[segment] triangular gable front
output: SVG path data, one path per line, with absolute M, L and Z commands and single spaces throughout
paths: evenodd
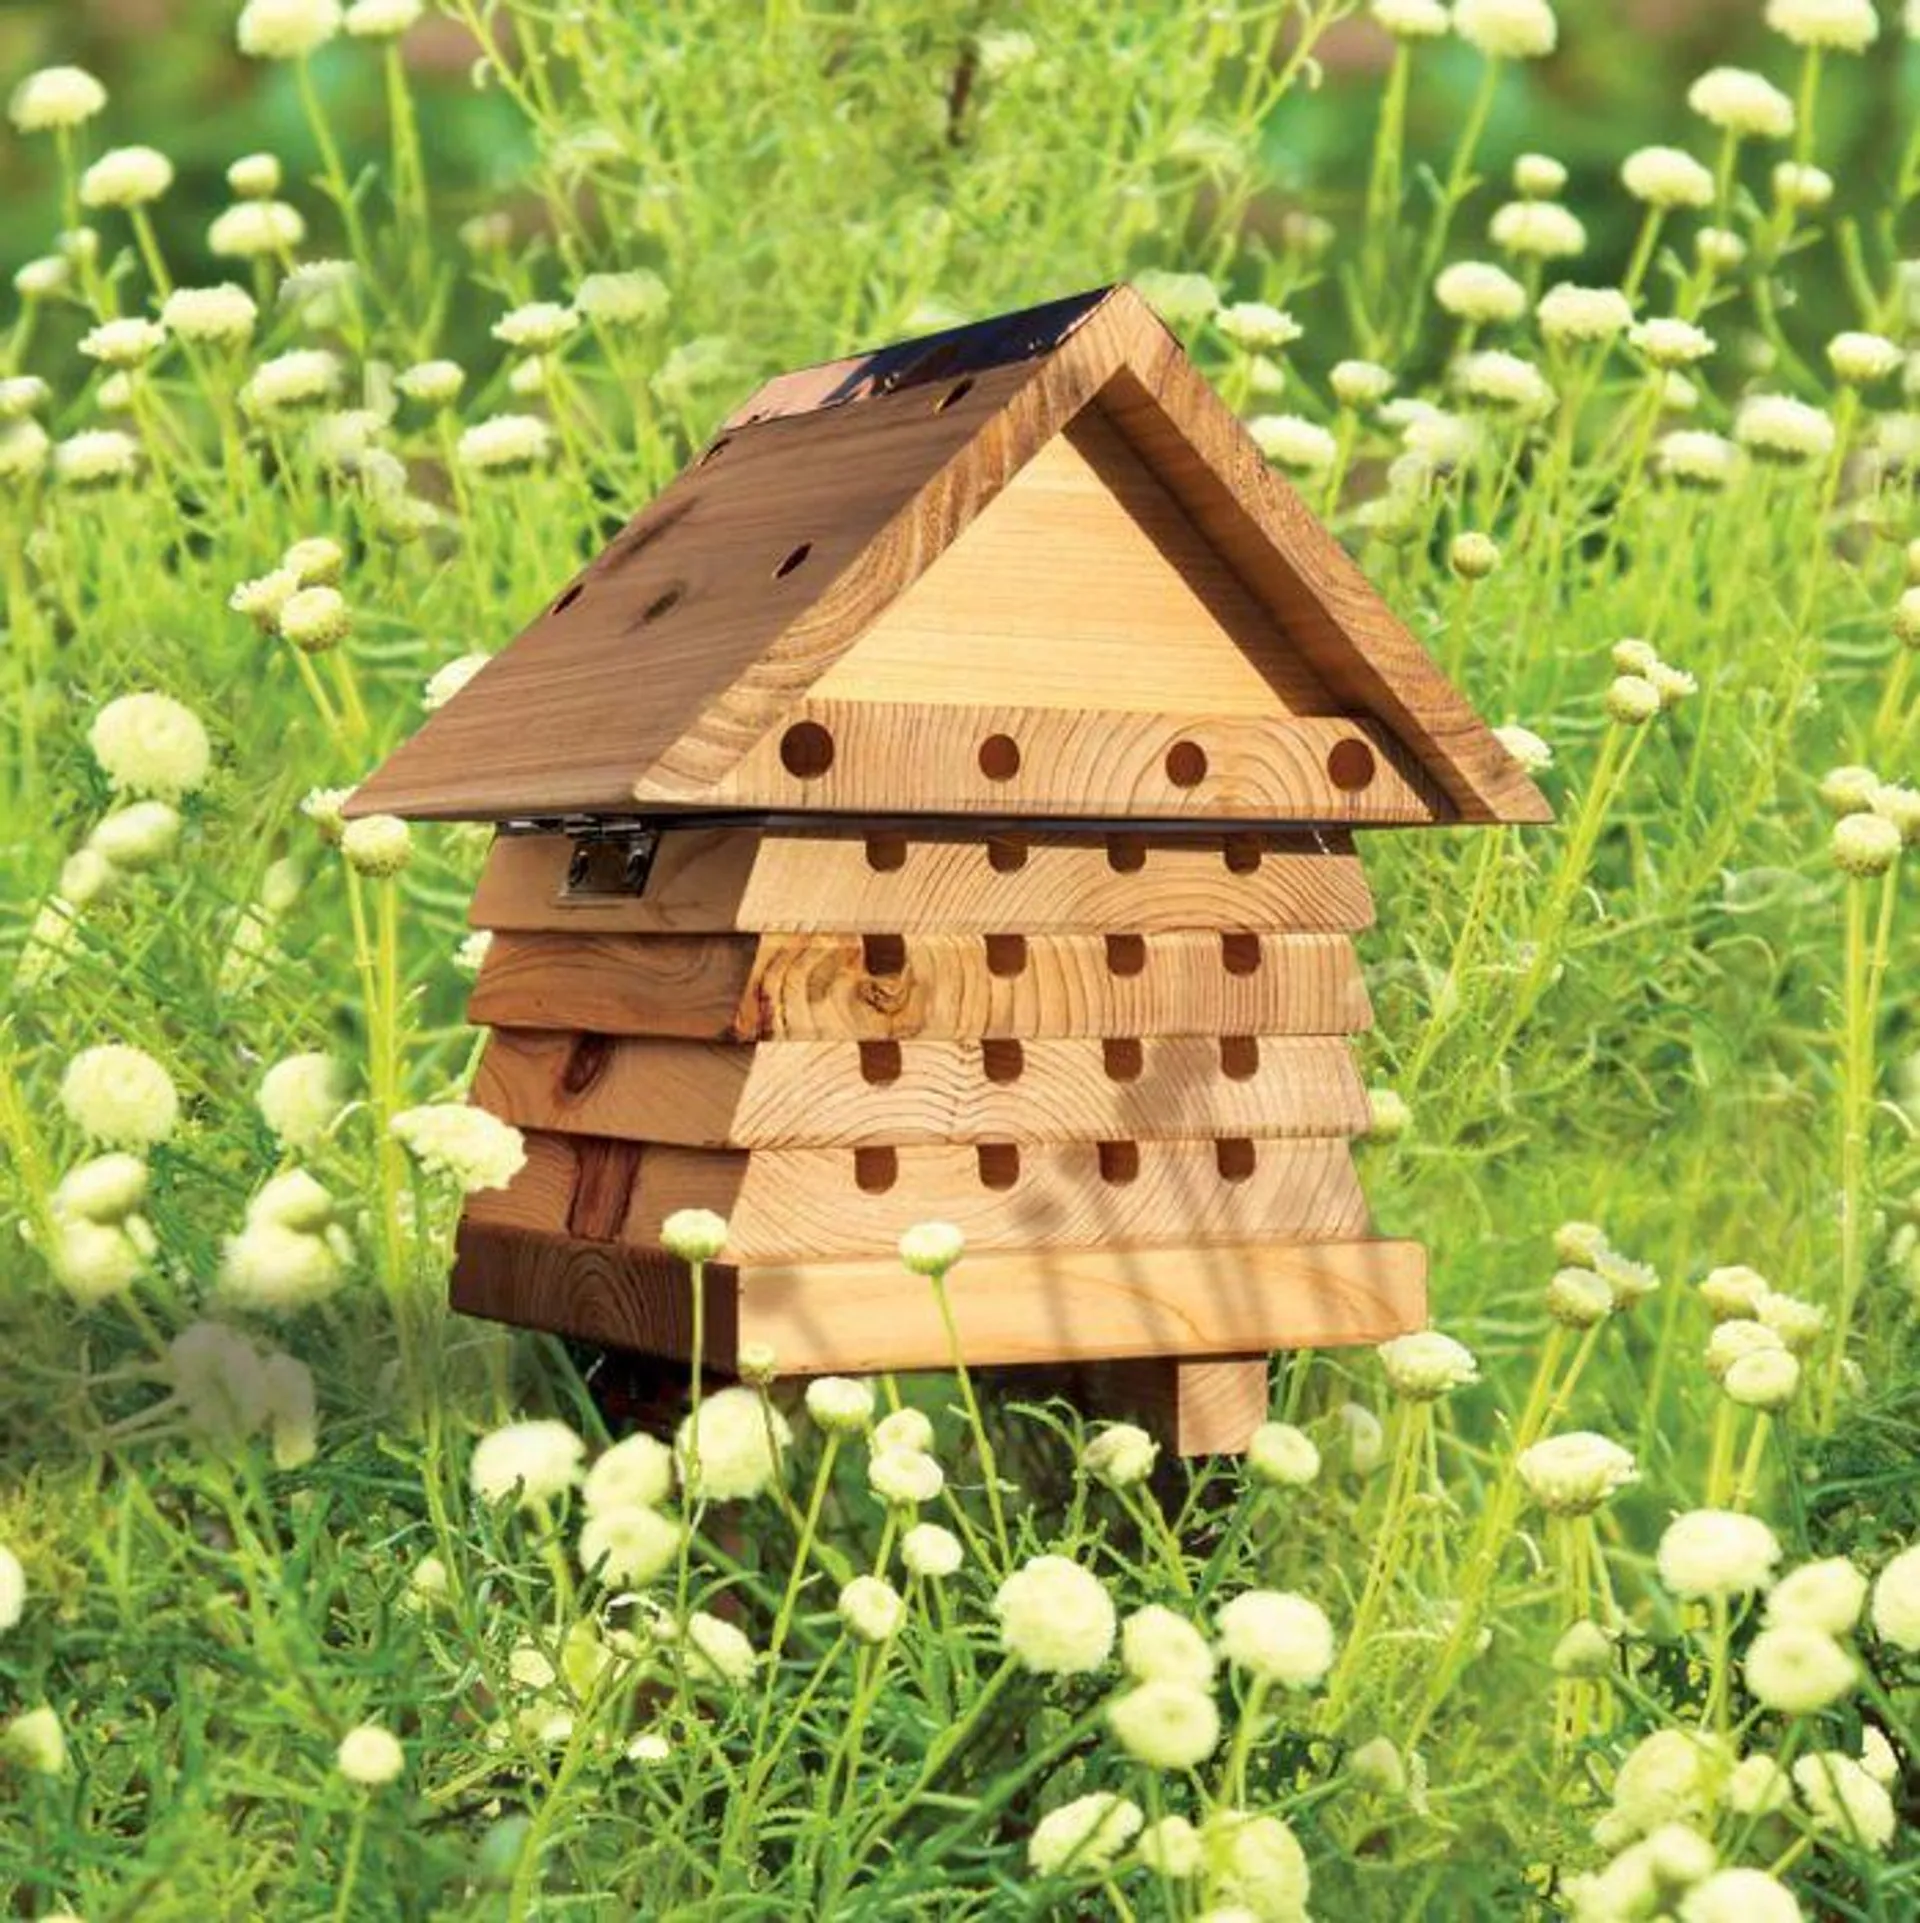
M 518 639 L 360 789 L 353 810 L 498 818 L 736 808 L 1368 821 L 1543 819 L 1545 802 L 1135 296 L 1122 289 L 908 347 L 779 378 L 736 414 L 709 449 Z M 1003 579 L 1016 564 L 1035 582 L 1030 595 Z

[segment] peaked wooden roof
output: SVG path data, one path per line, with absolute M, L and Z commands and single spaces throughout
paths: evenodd
M 348 812 L 487 819 L 674 812 L 661 798 L 720 793 L 729 774 L 1048 443 L 1094 402 L 1346 712 L 1379 723 L 1441 794 L 1455 818 L 1475 822 L 1546 820 L 1546 801 L 1303 501 L 1273 469 L 1141 298 L 1122 285 L 774 378 L 732 415 L 709 445 L 529 626 L 356 791 Z

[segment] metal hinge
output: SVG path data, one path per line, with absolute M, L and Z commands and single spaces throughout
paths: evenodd
M 659 831 L 651 826 L 608 826 L 596 823 L 588 828 L 571 830 L 573 841 L 563 893 L 566 899 L 642 896 L 647 885 L 659 843 Z

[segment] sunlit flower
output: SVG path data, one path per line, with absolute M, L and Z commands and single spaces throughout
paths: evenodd
M 702 1399 L 697 1414 L 684 1418 L 676 1434 L 674 1452 L 683 1485 L 694 1499 L 720 1502 L 753 1498 L 769 1488 L 779 1475 L 782 1455 L 792 1439 L 786 1419 L 754 1390 L 737 1384 Z
M 1719 66 L 1700 76 L 1691 86 L 1687 97 L 1689 107 L 1712 125 L 1740 136 L 1783 140 L 1794 132 L 1795 116 L 1792 100 L 1761 76 L 1746 70 Z
M 1196 1876 L 1202 1868 L 1203 1857 L 1199 1832 L 1187 1818 L 1173 1814 L 1150 1824 L 1139 1834 L 1134 1853 L 1138 1861 L 1151 1872 L 1161 1877 L 1182 1880 Z M 1220 1915 L 1217 1910 L 1211 1913 L 1217 1923 Z
M 1526 415 L 1544 414 L 1556 404 L 1555 390 L 1534 364 L 1517 355 L 1500 350 L 1484 350 L 1464 356 L 1451 369 L 1454 383 L 1473 400 Z
M 1595 1271 L 1577 1266 L 1566 1266 L 1557 1270 L 1549 1282 L 1546 1292 L 1546 1307 L 1554 1320 L 1568 1327 L 1583 1329 L 1595 1326 L 1615 1311 L 1616 1303 L 1612 1286 Z
M 1120 1644 L 1122 1668 L 1137 1682 L 1164 1681 L 1181 1683 L 1193 1689 L 1209 1686 L 1217 1669 L 1214 1652 L 1198 1628 L 1165 1605 L 1149 1604 L 1129 1615 L 1121 1627 Z
M 1638 1471 L 1632 1453 L 1606 1437 L 1591 1431 L 1573 1431 L 1532 1444 L 1516 1458 L 1515 1468 L 1531 1496 L 1543 1508 L 1554 1514 L 1585 1515 L 1598 1508 L 1620 1489 L 1638 1479 Z
M 60 1775 L 67 1768 L 68 1754 L 65 1734 L 55 1711 L 49 1706 L 42 1706 L 16 1715 L 0 1729 L 0 1756 L 33 1773 L 45 1775 Z
M 349 1730 L 336 1749 L 336 1767 L 349 1782 L 362 1787 L 380 1787 L 390 1784 L 400 1776 L 405 1766 L 404 1750 L 398 1740 L 382 1726 L 366 1723 Z
M 808 1384 L 804 1399 L 809 1416 L 823 1429 L 843 1433 L 857 1433 L 867 1428 L 873 1420 L 874 1396 L 870 1385 L 859 1379 L 829 1376 L 815 1379 Z
M 1879 20 L 1871 0 L 1768 0 L 1765 12 L 1766 25 L 1796 45 L 1860 53 L 1878 37 Z
M 97 115 L 107 103 L 107 91 L 92 74 L 72 64 L 36 70 L 14 88 L 9 104 L 9 116 L 18 131 L 25 133 L 76 128 Z
M 179 288 L 167 296 L 160 309 L 164 326 L 185 341 L 234 345 L 249 339 L 259 312 L 253 298 L 244 290 L 230 283 L 221 283 L 207 288 Z
M 1543 57 L 1555 49 L 1558 25 L 1551 7 L 1543 0 L 1454 0 L 1453 26 L 1458 35 L 1489 58 L 1528 59 Z
M 1107 1707 L 1107 1722 L 1120 1746 L 1132 1757 L 1152 1768 L 1168 1770 L 1192 1769 L 1214 1752 L 1220 1737 L 1220 1715 L 1212 1694 L 1179 1681 L 1163 1680 L 1140 1683 L 1114 1698 Z
M 1494 213 L 1488 232 L 1495 245 L 1519 257 L 1543 260 L 1575 256 L 1585 249 L 1587 237 L 1583 223 L 1563 205 L 1547 200 L 1525 199 L 1505 204 Z
M 1897 859 L 1903 844 L 1899 827 L 1879 814 L 1862 813 L 1845 816 L 1834 824 L 1831 847 L 1836 865 L 1846 874 L 1863 879 L 1884 875 Z
M 178 1118 L 179 1098 L 171 1077 L 158 1061 L 141 1049 L 121 1044 L 105 1044 L 84 1050 L 70 1060 L 60 1084 L 60 1102 L 71 1123 L 91 1140 L 107 1144 L 145 1146 L 164 1140 L 172 1133 Z
M 592 1510 L 581 1525 L 579 1551 L 582 1566 L 604 1584 L 643 1587 L 664 1572 L 677 1558 L 684 1533 L 680 1524 L 651 1507 L 637 1504 L 603 1505 Z
M 1772 169 L 1771 182 L 1776 199 L 1783 205 L 1801 211 L 1816 210 L 1830 203 L 1834 192 L 1834 180 L 1826 171 L 1811 164 L 1782 161 Z
M 891 1505 L 910 1508 L 935 1500 L 945 1486 L 944 1472 L 936 1458 L 924 1452 L 897 1447 L 882 1447 L 874 1450 L 869 1457 L 868 1480 L 873 1492 Z
M 1435 301 L 1448 313 L 1475 323 L 1502 322 L 1517 319 L 1527 310 L 1527 295 L 1521 283 L 1496 265 L 1470 261 L 1454 263 L 1441 271 L 1434 284 Z
M 1882 1570 L 1873 1585 L 1870 1617 L 1874 1630 L 1880 1639 L 1908 1652 L 1920 1651 L 1920 1544 L 1901 1551 Z
M 1391 392 L 1395 378 L 1391 371 L 1375 362 L 1357 359 L 1346 359 L 1335 363 L 1328 375 L 1329 387 L 1342 406 L 1359 409 L 1375 406 Z
M 99 486 L 131 477 L 141 458 L 140 444 L 131 436 L 117 429 L 84 430 L 55 443 L 52 460 L 55 480 L 74 487 Z
M 1799 1623 L 1766 1627 L 1751 1640 L 1744 1662 L 1744 1673 L 1749 1690 L 1759 1704 L 1784 1714 L 1808 1714 L 1826 1707 L 1850 1692 L 1859 1678 L 1858 1664 L 1827 1631 Z
M 1321 1468 L 1320 1452 L 1309 1436 L 1293 1424 L 1272 1421 L 1259 1424 L 1249 1441 L 1246 1458 L 1247 1469 L 1254 1478 L 1274 1486 L 1304 1487 L 1316 1480 Z
M 532 302 L 511 310 L 495 323 L 491 331 L 495 338 L 518 350 L 534 353 L 547 352 L 558 346 L 580 327 L 580 316 L 571 308 L 558 302 Z
M 282 60 L 304 59 L 339 33 L 342 12 L 337 0 L 247 0 L 237 21 L 236 36 L 240 51 L 255 58 Z
M 872 1644 L 884 1643 L 897 1633 L 905 1619 L 907 1607 L 898 1592 L 881 1577 L 860 1574 L 842 1586 L 836 1605 L 837 1613 L 851 1635 L 860 1641 Z
M 410 862 L 412 853 L 411 834 L 405 821 L 392 815 L 374 814 L 345 821 L 340 836 L 340 847 L 349 865 L 358 873 L 375 878 L 390 878 L 401 872 Z M 325 594 L 329 590 L 311 590 L 302 592 Z
M 1110 1423 L 1087 1442 L 1081 1453 L 1081 1467 L 1089 1477 L 1111 1488 L 1124 1488 L 1145 1481 L 1152 1472 L 1160 1447 L 1145 1430 L 1131 1423 Z
M 1850 384 L 1862 385 L 1883 379 L 1899 369 L 1905 361 L 1904 351 L 1883 336 L 1863 331 L 1845 331 L 1834 336 L 1827 345 L 1828 360 L 1837 378 Z
M 1256 1677 L 1292 1688 L 1313 1688 L 1324 1678 L 1333 1661 L 1335 1642 L 1331 1623 L 1317 1604 L 1293 1592 L 1252 1590 L 1235 1597 L 1220 1609 L 1215 1619 L 1221 1651 L 1230 1663 Z
M 1134 275 L 1132 283 L 1135 290 L 1168 325 L 1177 329 L 1190 328 L 1209 318 L 1221 305 L 1218 292 L 1213 282 L 1203 274 L 1147 270 Z
M 426 405 L 445 406 L 457 399 L 465 381 L 465 372 L 458 362 L 448 359 L 434 359 L 410 366 L 395 377 L 395 386 L 405 396 Z
M 1439 1331 L 1426 1330 L 1392 1338 L 1376 1350 L 1393 1391 L 1409 1400 L 1428 1401 L 1479 1381 L 1476 1359 L 1464 1345 Z
M 1598 1624 L 1583 1620 L 1570 1625 L 1556 1642 L 1549 1664 L 1557 1675 L 1588 1678 L 1604 1676 L 1612 1671 L 1615 1661 L 1615 1643 Z
M 965 1558 L 959 1538 L 942 1526 L 934 1523 L 916 1523 L 903 1533 L 899 1544 L 903 1563 L 912 1575 L 931 1580 L 940 1580 L 955 1574 Z
M 1655 446 L 1655 467 L 1665 477 L 1692 486 L 1711 489 L 1727 486 L 1738 472 L 1741 451 L 1732 441 L 1710 431 L 1681 429 L 1665 434 Z
M 1569 177 L 1567 167 L 1554 157 L 1536 152 L 1522 152 L 1514 161 L 1512 177 L 1514 190 L 1525 198 L 1547 200 L 1557 198 L 1566 187 Z
M 1319 425 L 1293 414 L 1264 414 L 1251 418 L 1246 424 L 1249 435 L 1266 458 L 1293 473 L 1318 474 L 1332 466 L 1339 452 L 1335 438 Z
M 1136 1804 L 1110 1791 L 1096 1791 L 1069 1801 L 1040 1817 L 1027 1842 L 1028 1865 L 1042 1877 L 1076 1870 L 1097 1871 L 1107 1867 L 1141 1830 L 1145 1819 Z
M 8 1548 L 0 1545 L 0 1633 L 10 1630 L 20 1622 L 24 1613 L 28 1593 L 24 1569 L 18 1557 Z
M 348 36 L 364 39 L 395 39 L 403 35 L 424 15 L 424 0 L 353 0 L 346 10 L 344 25 Z
M 1679 1903 L 1679 1923 L 1801 1923 L 1802 1911 L 1792 1892 L 1769 1871 L 1743 1866 L 1722 1867 L 1689 1889 Z
M 1263 1923 L 1306 1923 L 1311 1886 L 1309 1867 L 1303 1849 L 1290 1827 L 1278 1817 L 1222 1807 L 1208 1814 L 1201 1831 L 1205 1869 L 1215 1894 L 1243 1907 Z
M 168 803 L 155 800 L 133 802 L 106 814 L 88 835 L 87 850 L 105 859 L 118 873 L 142 872 L 163 862 L 177 846 L 182 826 L 180 814 Z
M 1455 537 L 1448 550 L 1448 564 L 1452 572 L 1462 580 L 1476 581 L 1488 578 L 1500 565 L 1501 551 L 1497 543 L 1480 531 L 1468 530 Z
M 325 349 L 297 349 L 261 363 L 241 389 L 240 401 L 250 414 L 266 415 L 330 399 L 340 386 L 343 369 L 337 356 Z
M 1694 363 L 1714 353 L 1714 342 L 1705 330 L 1690 322 L 1672 317 L 1654 317 L 1636 324 L 1629 329 L 1629 341 L 1656 367 L 1671 368 Z
M 1700 1283 L 1700 1295 L 1716 1322 L 1756 1319 L 1759 1306 L 1769 1292 L 1765 1278 L 1752 1268 L 1742 1265 L 1731 1265 L 1712 1269 Z
M 1815 1828 L 1835 1835 L 1842 1841 L 1877 1852 L 1888 1848 L 1896 1829 L 1896 1813 L 1887 1789 L 1850 1756 L 1837 1750 L 1804 1755 L 1793 1762 L 1790 1773 Z
M 1376 23 L 1395 38 L 1409 40 L 1441 37 L 1447 33 L 1451 23 L 1447 7 L 1439 0 L 1370 0 L 1369 13 Z
M 1654 145 L 1636 150 L 1628 156 L 1621 168 L 1621 179 L 1629 194 L 1651 206 L 1663 209 L 1709 206 L 1714 198 L 1713 174 L 1692 155 L 1678 148 Z
M 306 654 L 324 653 L 339 644 L 351 630 L 351 615 L 344 597 L 331 585 L 299 588 L 281 604 L 278 620 L 279 633 Z M 377 821 L 391 817 L 370 817 Z
M 942 1277 L 958 1263 L 964 1251 L 964 1238 L 959 1228 L 945 1222 L 929 1221 L 912 1226 L 899 1238 L 898 1253 L 903 1266 L 911 1272 L 932 1277 Z
M 273 199 L 245 199 L 224 210 L 209 226 L 206 247 L 215 257 L 248 260 L 289 254 L 305 240 L 306 226 L 303 216 L 291 204 Z
M 1623 293 L 1613 287 L 1580 287 L 1563 281 L 1550 288 L 1537 304 L 1536 317 L 1543 333 L 1552 342 L 1593 342 L 1607 340 L 1625 331 L 1632 323 L 1632 309 Z
M 1639 726 L 1652 719 L 1660 710 L 1662 705 L 1659 691 L 1651 680 L 1639 675 L 1624 674 L 1618 676 L 1610 683 L 1605 698 L 1605 710 L 1610 719 L 1623 726 Z
M 482 1109 L 467 1103 L 436 1103 L 409 1108 L 393 1116 L 390 1131 L 426 1169 L 451 1177 L 463 1192 L 506 1187 L 526 1163 L 525 1145 L 520 1131 Z
M 455 455 L 461 466 L 475 473 L 491 474 L 526 467 L 545 460 L 552 450 L 553 433 L 546 421 L 528 414 L 496 415 L 466 429 L 459 437 Z
M 230 164 L 225 172 L 228 185 L 237 196 L 252 199 L 266 199 L 278 193 L 282 185 L 283 171 L 278 157 L 270 153 L 256 152 L 241 157 Z
M 1116 1629 L 1115 1606 L 1097 1577 L 1061 1555 L 1043 1555 L 1030 1560 L 1001 1583 L 992 1602 L 1004 1648 L 1032 1672 L 1046 1674 L 1081 1674 L 1100 1668 L 1112 1650 Z
M 1731 1511 L 1704 1509 L 1683 1514 L 1670 1523 L 1661 1538 L 1656 1558 L 1661 1581 L 1676 1595 L 1688 1599 L 1744 1593 L 1766 1587 L 1780 1556 L 1780 1546 L 1772 1531 L 1758 1518 Z
M 474 1492 L 486 1501 L 501 1502 L 510 1498 L 523 1506 L 547 1502 L 565 1493 L 579 1481 L 586 1446 L 577 1433 L 565 1423 L 554 1419 L 536 1419 L 506 1425 L 483 1436 L 475 1446 L 468 1476 Z

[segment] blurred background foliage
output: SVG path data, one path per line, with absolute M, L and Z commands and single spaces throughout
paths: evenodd
M 243 61 L 232 43 L 233 0 L 4 0 L 0 5 L 0 75 L 72 60 L 101 75 L 113 98 L 97 144 L 144 140 L 166 146 L 180 182 L 154 211 L 165 248 L 187 282 L 222 277 L 204 247 L 206 223 L 228 201 L 224 167 L 256 147 L 281 155 L 294 182 L 318 164 L 289 67 Z M 1571 276 L 1587 284 L 1618 281 L 1639 213 L 1614 178 L 1621 154 L 1645 143 L 1707 145 L 1683 102 L 1688 81 L 1718 62 L 1777 69 L 1779 49 L 1748 0 L 1562 0 L 1560 51 L 1548 61 L 1508 63 L 1482 154 L 1482 176 L 1498 180 L 1518 153 L 1548 151 L 1570 169 L 1566 199 L 1589 225 L 1590 248 Z M 835 150 L 831 239 L 852 275 L 862 270 L 860 238 L 896 218 L 905 176 L 875 165 L 863 132 L 897 139 L 898 126 L 861 130 L 859 70 L 915 65 L 926 77 L 929 128 L 939 131 L 970 48 L 983 33 L 1028 32 L 1071 85 L 1111 88 L 1123 48 L 1169 30 L 1205 33 L 1206 14 L 1163 0 L 1110 10 L 1057 0 L 1022 6 L 967 0 L 857 0 L 804 9 L 808 40 L 848 75 L 821 144 Z M 1260 294 L 1258 260 L 1283 245 L 1289 214 L 1306 209 L 1343 227 L 1358 221 L 1388 41 L 1358 7 L 1322 40 L 1318 88 L 1294 90 L 1267 119 L 1256 198 L 1235 225 L 1242 249 L 1223 275 L 1229 293 Z M 417 26 L 406 43 L 446 244 L 467 216 L 504 207 L 515 215 L 515 257 L 539 292 L 546 210 L 530 183 L 538 159 L 536 130 L 504 90 L 478 83 L 477 43 L 460 20 L 437 14 Z M 1920 54 L 1896 31 L 1866 59 L 1832 62 L 1825 81 L 1820 153 L 1837 182 L 1839 212 L 1883 206 L 1900 157 L 1902 114 L 1920 79 Z M 1222 266 L 1196 257 L 1199 236 L 1160 232 L 1150 221 L 1114 247 L 1132 257 L 1082 260 L 1064 243 L 1048 258 L 1009 261 L 980 302 L 1034 298 L 1152 266 Z M 7 133 L 0 147 L 0 261 L 10 268 L 45 249 L 60 220 L 49 152 Z M 1407 129 L 1412 156 L 1449 151 L 1481 67 L 1471 48 L 1453 41 L 1422 60 Z M 316 75 L 349 157 L 382 153 L 385 109 L 357 48 L 340 41 L 317 57 Z M 662 112 L 698 69 L 700 126 L 673 128 L 683 153 L 738 139 L 745 120 L 792 138 L 779 105 L 716 96 L 708 61 L 659 64 Z M 636 58 L 672 47 L 678 9 L 667 3 L 633 28 Z M 1831 309 L 1798 317 L 1814 338 L 1851 323 L 1837 274 L 1815 282 Z M 1287 289 L 1311 329 L 1300 360 L 1315 363 L 1312 321 L 1333 316 L 1337 297 L 1329 281 L 1312 293 Z M 296 187 L 315 230 L 309 252 L 342 251 L 327 208 Z M 1092 186 L 1072 174 L 1100 162 L 1095 147 L 1060 148 L 1061 195 Z M 446 345 L 480 351 L 486 316 L 453 314 Z M 1017 137 L 1051 147 L 1043 100 L 1028 105 Z M 961 166 L 969 135 L 986 140 L 977 99 L 973 119 L 946 126 Z M 738 260 L 741 298 L 779 296 L 754 280 L 749 243 Z M 1483 239 L 1471 209 L 1452 251 L 1480 252 Z M 711 31 L 712 11 L 689 6 L 683 16 L 690 34 Z M 742 88 L 762 86 L 766 68 L 734 68 Z M 760 11 L 739 0 L 738 27 L 754 33 Z M 1920 236 L 1879 235 L 1894 250 L 1914 251 Z M 635 76 L 614 80 L 613 96 L 634 97 Z M 647 259 L 644 234 L 634 234 L 630 261 Z

